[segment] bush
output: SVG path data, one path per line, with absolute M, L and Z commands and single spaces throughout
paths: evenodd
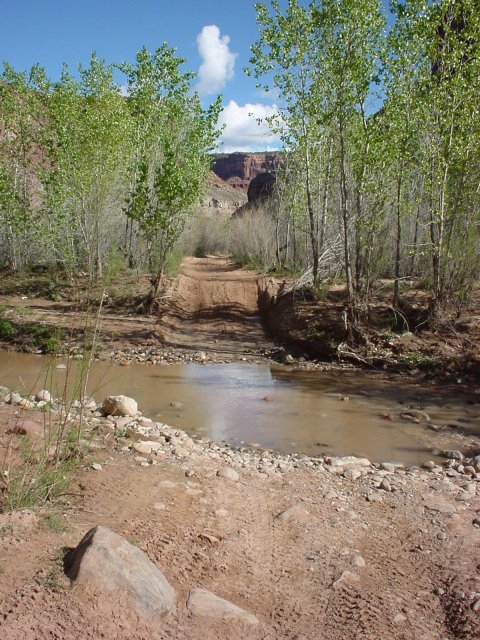
M 11 340 L 17 335 L 17 331 L 10 321 L 6 320 L 0 320 L 0 338 L 6 340 Z

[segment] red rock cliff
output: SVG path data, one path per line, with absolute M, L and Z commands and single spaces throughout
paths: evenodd
M 238 152 L 230 154 L 219 154 L 214 156 L 212 167 L 213 172 L 233 187 L 242 191 L 246 192 L 252 179 L 261 173 L 268 172 L 274 172 L 278 166 L 282 154 L 274 152 L 245 153 Z

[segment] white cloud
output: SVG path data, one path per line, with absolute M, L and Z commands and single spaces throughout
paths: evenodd
M 244 151 L 244 152 L 273 150 L 280 148 L 280 137 L 276 134 L 272 134 L 267 123 L 264 119 L 278 115 L 279 111 L 275 104 L 271 106 L 259 103 L 240 106 L 232 99 L 220 114 L 219 125 L 226 125 L 221 137 L 223 144 L 218 150 L 227 153 L 235 151 Z M 259 124 L 257 119 L 264 120 Z
M 200 95 L 208 95 L 219 91 L 224 88 L 227 81 L 233 78 L 235 62 L 237 54 L 231 52 L 229 48 L 230 39 L 228 35 L 221 36 L 219 28 L 215 25 L 204 26 L 196 40 L 199 54 L 202 60 L 199 70 L 197 88 Z

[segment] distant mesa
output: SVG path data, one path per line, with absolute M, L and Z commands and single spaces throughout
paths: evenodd
M 272 193 L 275 179 L 275 174 L 283 158 L 281 152 L 257 152 L 253 153 L 237 152 L 228 154 L 216 154 L 212 156 L 212 169 L 208 178 L 206 192 L 200 206 L 202 213 L 208 217 L 218 217 L 226 220 L 233 215 L 240 216 L 253 208 L 252 203 L 257 202 Z
M 265 173 L 275 173 L 282 159 L 282 154 L 278 152 L 263 152 L 251 153 L 237 152 L 229 154 L 217 154 L 213 156 L 212 171 L 219 177 L 235 189 L 247 193 L 250 184 L 253 179 L 260 174 Z

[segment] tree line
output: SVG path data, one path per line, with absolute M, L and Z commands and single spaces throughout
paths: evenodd
M 229 249 L 242 260 L 270 268 L 309 272 L 313 287 L 337 277 L 346 284 L 348 314 L 352 323 L 366 319 L 374 285 L 384 277 L 393 280 L 392 307 L 401 309 L 403 282 L 419 278 L 431 290 L 430 317 L 453 305 L 459 310 L 470 300 L 480 272 L 479 232 L 480 174 L 480 6 L 477 0 L 391 0 L 387 11 L 383 0 L 289 0 L 286 6 L 276 0 L 255 4 L 259 34 L 246 72 L 256 78 L 260 87 L 276 96 L 279 112 L 269 125 L 282 136 L 284 158 L 278 170 L 275 195 L 265 214 L 228 223 Z M 164 265 L 186 227 L 192 208 L 203 190 L 211 152 L 218 144 L 221 97 L 204 109 L 193 89 L 194 74 L 182 70 L 183 61 L 167 43 L 153 53 L 142 48 L 133 64 L 109 65 L 95 57 L 74 76 L 65 67 L 58 82 L 51 82 L 38 64 L 28 72 L 17 72 L 5 63 L 0 79 L 0 266 L 16 270 L 38 264 L 53 264 L 73 276 L 82 271 L 101 279 L 106 267 L 114 261 L 153 273 L 150 303 L 158 292 Z M 204 250 L 208 249 L 205 228 L 223 248 L 227 248 L 210 222 L 198 231 Z M 124 74 L 126 92 L 113 80 L 115 68 Z
M 480 4 L 475 0 L 391 0 L 388 13 L 382 0 L 320 0 L 307 4 L 291 0 L 284 11 L 278 1 L 255 4 L 260 37 L 253 46 L 248 73 L 255 76 L 262 88 L 279 96 L 280 113 L 270 124 L 282 137 L 287 158 L 277 177 L 277 198 L 272 210 L 275 247 L 269 259 L 278 266 L 310 266 L 314 285 L 340 271 L 346 286 L 350 319 L 356 322 L 366 315 L 373 285 L 380 278 L 393 278 L 392 305 L 400 307 L 403 280 L 420 277 L 431 290 L 430 312 L 433 318 L 452 303 L 460 309 L 470 298 L 479 275 L 480 133 L 479 99 L 480 79 Z
M 29 72 L 18 72 L 5 62 L 0 79 L 0 239 L 2 266 L 15 270 L 36 265 L 54 265 L 73 276 L 83 271 L 95 279 L 102 278 L 105 266 L 119 259 L 130 267 L 144 268 L 153 273 L 151 301 L 157 292 L 165 261 L 186 224 L 189 208 L 198 199 L 219 133 L 217 123 L 220 110 L 220 97 L 205 110 L 193 88 L 194 73 L 181 70 L 185 60 L 177 56 L 174 49 L 165 44 L 152 54 L 144 48 L 138 53 L 134 64 L 124 63 L 116 66 L 125 76 L 125 91 L 113 80 L 114 68 L 93 54 L 88 67 L 80 67 L 76 77 L 65 66 L 58 82 L 49 81 L 43 68 L 36 64 Z

